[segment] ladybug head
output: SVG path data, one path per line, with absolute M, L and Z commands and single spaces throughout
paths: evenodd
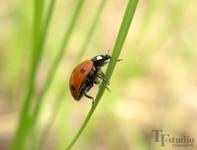
M 112 57 L 108 54 L 101 54 L 103 55 L 98 55 L 94 57 L 91 59 L 96 67 L 101 67 L 108 63 L 110 58 Z

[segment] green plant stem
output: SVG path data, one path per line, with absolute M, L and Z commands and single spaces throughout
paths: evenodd
M 49 71 L 47 79 L 41 92 L 37 100 L 37 102 L 34 113 L 31 120 L 30 131 L 34 128 L 38 119 L 40 112 L 40 111 L 42 107 L 45 95 L 51 84 L 57 71 L 58 67 L 59 64 L 65 54 L 65 51 L 67 47 L 69 40 L 73 32 L 74 28 L 76 25 L 78 18 L 80 14 L 81 9 L 85 1 L 86 0 L 78 0 L 75 8 L 73 16 L 66 32 L 65 33 L 63 40 L 61 43 L 60 49 L 58 54 L 53 63 L 52 66 Z
M 105 3 L 106 5 L 107 0 L 101 0 L 100 4 L 98 8 L 98 11 L 96 13 L 94 18 L 92 22 L 93 22 L 89 30 L 88 31 L 86 37 L 85 35 L 85 39 L 82 45 L 80 50 L 79 51 L 80 53 L 78 55 L 76 59 L 75 64 L 80 61 L 83 56 L 84 55 L 86 50 L 87 50 L 88 44 L 92 38 L 92 36 L 93 36 L 99 20 L 100 20 L 101 15 L 104 9 Z
M 106 71 L 106 75 L 108 79 L 110 79 L 114 69 L 117 62 L 123 45 L 129 29 L 134 13 L 135 12 L 138 1 L 139 0 L 129 0 L 121 25 L 113 50 L 112 57 L 111 61 L 110 61 Z M 98 104 L 106 88 L 104 83 L 102 82 L 98 92 L 95 100 L 95 104 L 93 105 L 92 106 L 84 122 L 78 132 L 73 139 L 66 149 L 67 150 L 71 149 L 87 125 L 90 119 Z
M 58 111 L 63 101 L 62 101 L 67 94 L 68 92 L 68 90 L 66 90 L 68 86 L 67 82 L 68 80 L 68 76 L 65 81 L 63 83 L 63 87 L 60 91 L 55 102 L 52 112 L 52 114 L 49 121 L 46 126 L 43 130 L 40 137 L 39 142 L 36 146 L 35 150 L 36 149 L 41 149 L 42 146 L 44 142 L 44 140 L 47 135 L 47 134 L 51 127 L 55 122 L 56 117 L 58 113 Z M 87 47 L 94 34 L 96 28 L 102 14 L 105 5 L 107 0 L 101 0 L 100 4 L 99 5 L 98 9 L 94 17 L 91 25 L 85 37 L 85 39 L 81 46 L 80 50 L 78 51 L 80 52 L 77 56 L 74 62 L 74 65 L 81 60 L 81 59 L 85 53 L 85 52 L 87 49 Z
M 28 84 L 28 90 L 24 100 L 23 106 L 20 115 L 18 127 L 16 131 L 15 135 L 13 139 L 11 149 L 23 149 L 24 141 L 23 141 L 26 130 L 27 130 L 26 125 L 28 125 L 29 121 L 28 116 L 29 118 L 29 109 L 31 105 L 31 99 L 34 92 L 35 81 L 36 77 L 37 67 L 39 63 L 42 54 L 42 50 L 41 49 L 37 49 L 39 40 L 38 39 L 40 38 L 41 26 L 42 18 L 43 14 L 44 0 L 35 0 L 34 3 L 34 14 L 33 29 L 33 33 L 32 52 L 32 59 L 29 79 Z

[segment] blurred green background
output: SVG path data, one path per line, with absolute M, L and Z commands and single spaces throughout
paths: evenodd
M 167 149 L 165 150 L 178 149 L 168 145 L 163 148 L 159 144 L 154 142 L 152 135 L 152 130 L 161 129 L 165 132 L 175 136 L 187 135 L 197 140 L 197 68 L 197 1 L 191 0 L 186 1 L 182 0 L 140 0 L 137 7 L 131 27 L 121 53 L 120 57 L 124 60 L 117 64 L 110 82 L 110 86 L 111 92 L 105 92 L 96 110 L 87 127 L 73 148 L 77 150 L 150 150 Z M 91 106 L 91 101 L 85 98 L 78 102 L 74 101 L 68 90 L 68 80 L 71 72 L 75 65 L 82 60 L 88 59 L 96 55 L 106 53 L 108 49 L 112 49 L 114 44 L 127 2 L 126 0 L 107 0 L 102 3 L 103 7 L 99 14 L 95 29 L 88 43 L 86 42 L 84 47 L 85 51 L 81 55 L 79 50 L 82 49 L 84 41 L 98 10 L 103 0 L 94 1 L 86 0 L 82 8 L 68 43 L 66 52 L 61 61 L 54 79 L 45 97 L 42 109 L 39 115 L 39 120 L 37 124 L 36 133 L 30 144 L 39 143 L 39 138 L 45 129 L 50 127 L 47 133 L 44 137 L 42 149 L 53 150 L 64 149 L 79 129 Z M 29 69 L 32 57 L 32 22 L 34 14 L 33 0 L 0 0 L 0 7 L 0 120 L 0 149 L 5 150 L 9 147 L 18 124 L 18 120 L 24 97 L 28 88 Z M 77 1 L 69 0 L 57 0 L 49 29 L 43 54 L 36 78 L 35 93 L 32 100 L 31 111 L 35 106 L 37 97 L 42 89 L 47 77 L 49 69 L 55 59 L 63 37 L 73 13 Z M 98 86 L 96 86 L 90 91 L 90 95 L 95 96 L 98 90 Z M 192 147 L 186 148 L 194 150 L 197 149 L 196 142 Z M 65 94 L 59 99 L 59 93 Z M 45 1 L 45 5 L 48 6 L 49 1 Z M 52 118 L 54 111 L 57 116 Z

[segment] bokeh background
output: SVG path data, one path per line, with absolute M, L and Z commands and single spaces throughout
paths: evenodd
M 96 110 L 87 127 L 73 148 L 77 150 L 137 150 L 180 149 L 172 147 L 169 143 L 165 148 L 154 142 L 151 131 L 157 129 L 161 129 L 165 132 L 178 137 L 184 135 L 192 137 L 197 140 L 197 64 L 197 1 L 191 0 L 140 0 L 120 57 L 124 60 L 117 65 L 112 76 L 110 86 L 111 92 L 105 92 Z M 113 48 L 124 12 L 127 2 L 126 0 L 106 0 L 98 21 L 96 25 L 95 31 L 91 39 L 86 45 L 85 52 L 79 57 L 81 47 L 83 43 L 99 5 L 101 0 L 96 1 L 86 0 L 80 14 L 79 18 L 69 41 L 66 52 L 58 68 L 58 70 L 45 98 L 38 124 L 39 129 L 36 138 L 45 128 L 50 127 L 44 138 L 44 144 L 41 149 L 62 150 L 69 143 L 78 130 L 91 106 L 91 101 L 85 98 L 78 102 L 74 101 L 69 92 L 67 87 L 70 74 L 74 66 L 82 60 L 90 58 L 98 54 L 106 53 L 108 50 Z M 33 0 L 1 0 L 0 3 L 0 149 L 4 150 L 8 149 L 16 129 L 21 108 L 28 86 L 29 67 L 32 56 L 31 47 L 32 36 Z M 58 53 L 58 49 L 73 12 L 76 1 L 70 0 L 58 0 L 56 4 L 45 46 L 36 81 L 36 92 L 32 104 L 32 108 L 37 95 L 41 90 L 48 74 L 48 71 Z M 90 91 L 90 95 L 95 96 L 98 90 L 97 85 Z M 58 94 L 65 87 L 65 93 L 60 100 Z M 195 140 L 194 146 L 186 149 L 197 150 L 197 144 Z M 57 115 L 55 120 L 50 117 L 55 111 Z M 54 109 L 58 100 L 59 105 Z

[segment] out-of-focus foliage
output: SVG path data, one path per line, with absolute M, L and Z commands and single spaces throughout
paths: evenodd
M 78 142 L 73 149 L 97 150 L 104 149 L 108 150 L 121 149 L 157 149 L 162 148 L 152 140 L 152 130 L 157 129 L 162 129 L 166 132 L 176 136 L 187 135 L 197 140 L 197 121 L 196 117 L 197 111 L 197 107 L 196 103 L 197 97 L 197 43 L 197 20 L 196 1 L 171 0 L 140 0 L 138 6 L 133 22 L 121 54 L 123 61 L 118 64 L 111 79 L 110 85 L 111 93 L 106 91 L 90 123 Z M 7 149 L 16 128 L 19 114 L 22 105 L 22 101 L 27 89 L 27 82 L 31 57 L 33 6 L 33 2 L 29 0 L 0 0 L 0 7 L 0 109 L 0 149 Z M 80 14 L 80 17 L 69 42 L 66 54 L 61 62 L 54 80 L 45 98 L 44 105 L 39 121 L 38 130 L 42 134 L 42 129 L 46 127 L 51 115 L 58 93 L 68 83 L 62 82 L 69 77 L 82 44 L 92 22 L 95 13 L 99 5 L 100 1 L 95 1 L 87 0 L 84 5 Z M 58 101 L 62 102 L 58 110 L 58 116 L 46 137 L 43 149 L 65 149 L 65 144 L 69 142 L 80 126 L 91 106 L 91 102 L 84 97 L 79 103 L 73 100 L 66 88 L 65 90 L 66 96 Z M 56 55 L 65 30 L 71 18 L 74 6 L 76 1 L 68 0 L 57 0 L 52 20 L 36 82 L 36 96 L 40 92 L 43 87 L 49 69 Z M 120 1 L 108 0 L 105 5 L 104 10 L 98 23 L 94 34 L 88 46 L 86 51 L 83 55 L 83 59 L 87 59 L 101 53 L 106 53 L 108 49 L 112 49 L 114 44 L 127 1 L 118 0 Z M 95 87 L 90 92 L 91 95 L 95 95 L 99 87 Z M 168 145 L 167 149 L 174 149 Z M 35 97 L 32 104 L 36 101 Z M 197 147 L 191 147 L 193 150 Z

